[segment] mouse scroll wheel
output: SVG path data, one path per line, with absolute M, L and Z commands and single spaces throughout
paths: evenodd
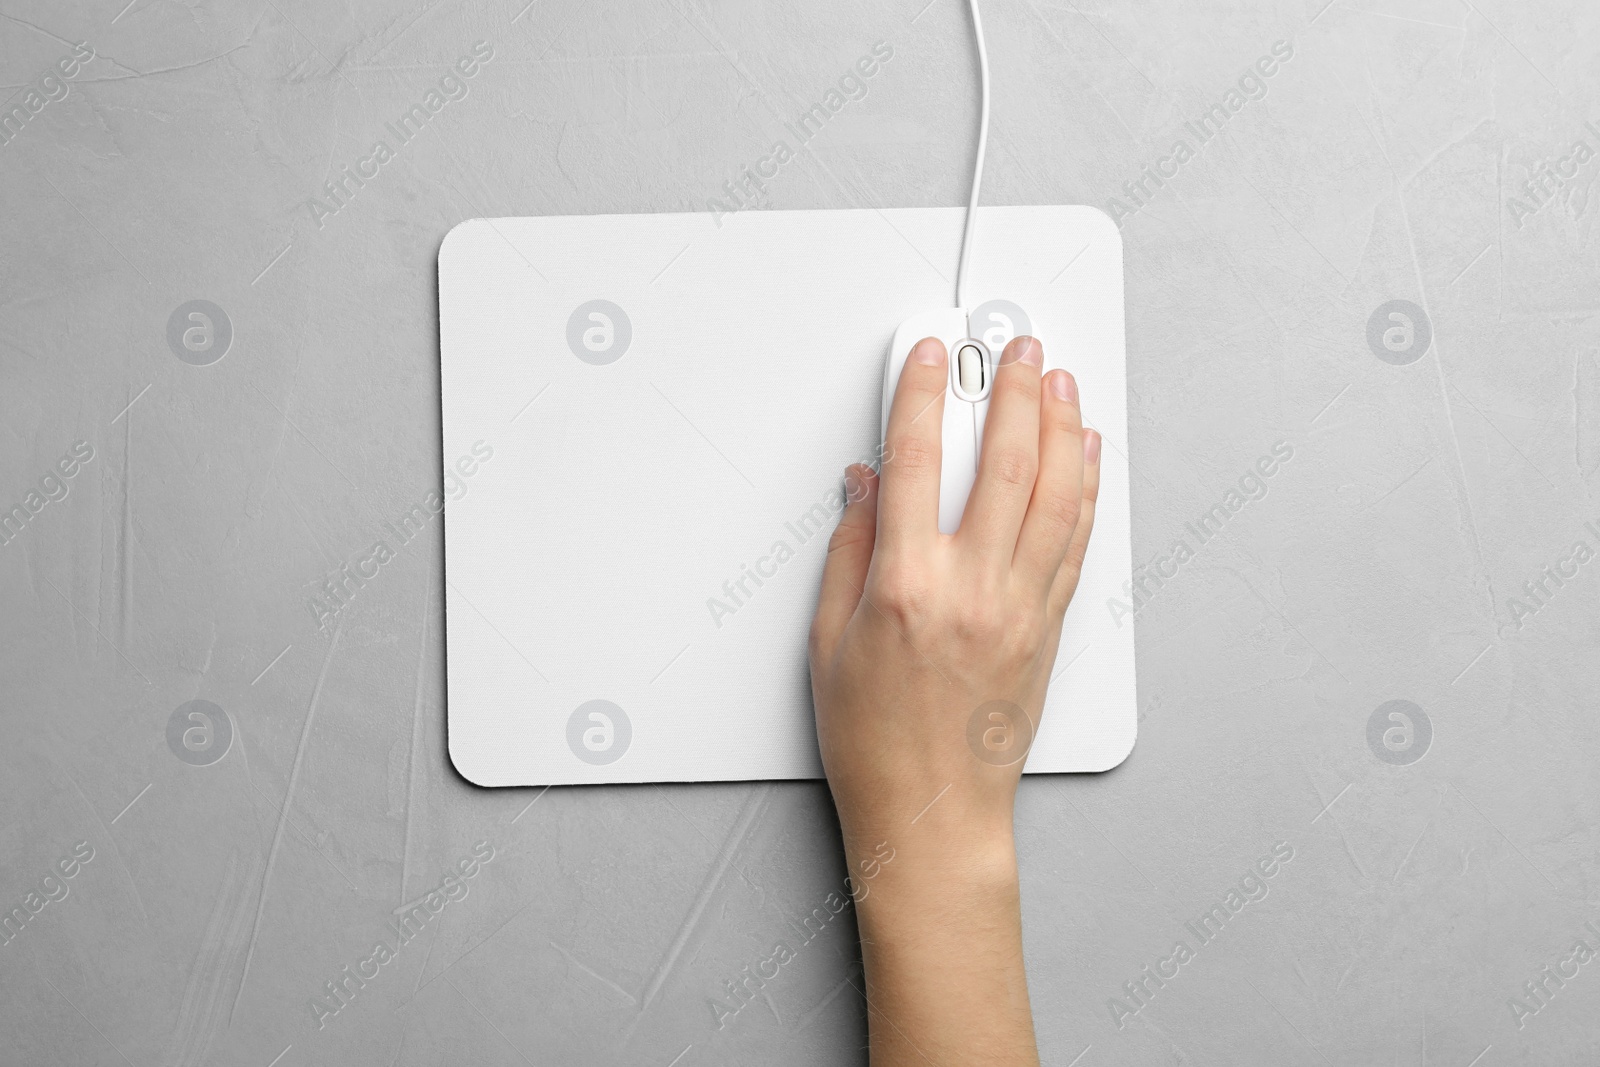
M 984 393 L 986 368 L 986 353 L 978 343 L 973 341 L 966 341 L 958 344 L 956 356 L 956 369 L 962 391 L 973 397 Z

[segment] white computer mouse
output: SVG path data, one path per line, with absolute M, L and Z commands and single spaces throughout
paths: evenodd
M 1006 344 L 1020 334 L 1038 337 L 1025 311 L 1006 300 L 989 300 L 970 312 L 960 308 L 939 309 L 912 316 L 897 328 L 886 359 L 881 416 L 881 435 L 886 438 L 893 397 L 905 362 L 916 343 L 926 337 L 938 338 L 946 346 L 948 372 L 942 429 L 942 456 L 938 527 L 942 533 L 952 534 L 958 529 L 976 474 L 995 371 Z M 1052 369 L 1050 346 L 1040 337 L 1046 363 L 1042 370 Z

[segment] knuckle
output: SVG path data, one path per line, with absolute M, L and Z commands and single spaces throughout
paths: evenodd
M 994 639 L 1001 629 L 999 614 L 982 598 L 968 598 L 957 611 L 955 625 L 957 633 L 963 640 L 985 647 L 992 647 Z
M 1076 528 L 1082 514 L 1082 503 L 1081 498 L 1066 493 L 1052 493 L 1045 500 L 1043 509 L 1047 522 L 1061 534 L 1068 535 Z
M 901 432 L 889 442 L 893 468 L 910 473 L 925 473 L 938 468 L 939 462 L 938 451 L 928 438 L 916 434 Z M 891 461 L 885 460 L 884 469 L 889 469 Z
M 827 550 L 829 555 L 842 550 L 848 550 L 872 541 L 875 532 L 867 524 L 847 518 L 836 526 L 830 538 Z
M 1001 376 L 997 376 L 997 386 L 1013 394 L 1020 399 L 1038 404 L 1042 394 L 1042 379 L 1037 372 L 1025 373 L 1032 368 L 1017 364 L 1020 369 Z
M 1048 420 L 1048 432 L 1053 435 L 1074 440 L 1069 444 L 1065 444 L 1061 447 L 1071 447 L 1081 451 L 1083 447 L 1083 430 L 1080 422 L 1077 418 L 1057 415 Z
M 1076 591 L 1079 576 L 1075 572 L 1071 574 L 1064 573 L 1057 580 L 1050 593 L 1048 610 L 1054 618 L 1061 618 L 1068 609 Z
M 1032 486 L 1037 473 L 1038 462 L 1033 450 L 1013 445 L 1006 445 L 993 448 L 988 455 L 987 465 L 990 476 L 1004 486 L 1013 487 Z
M 932 598 L 932 590 L 926 578 L 919 569 L 902 563 L 891 563 L 874 569 L 871 579 L 871 603 L 903 630 L 920 626 L 930 610 Z
M 1080 556 L 1092 537 L 1096 509 L 1094 499 L 1087 496 L 1078 502 L 1078 510 L 1075 525 L 1075 540 L 1081 541 Z
M 1048 599 L 1051 617 L 1059 619 L 1069 606 L 1075 594 L 1081 577 L 1085 543 L 1079 540 L 1075 540 L 1052 583 Z
M 1003 636 L 1006 651 L 1014 658 L 1026 661 L 1035 658 L 1044 644 L 1046 630 L 1043 619 L 1037 611 L 1026 611 L 1018 614 L 1011 619 Z
M 1087 545 L 1086 541 L 1075 539 L 1069 547 L 1062 564 L 1062 570 L 1075 584 L 1077 576 L 1081 574 L 1085 560 Z
M 969 646 L 981 648 L 1004 664 L 1015 666 L 1031 661 L 1043 646 L 1046 630 L 1041 612 L 1006 603 L 1001 596 L 975 595 L 965 598 L 956 610 L 954 625 L 958 637 Z

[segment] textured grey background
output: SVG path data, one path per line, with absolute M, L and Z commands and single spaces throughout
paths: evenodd
M 709 1002 L 842 883 L 837 831 L 821 784 L 482 791 L 461 782 L 445 759 L 440 525 L 407 547 L 321 633 L 305 600 L 440 479 L 435 253 L 449 227 L 471 216 L 699 209 L 880 39 L 896 57 L 773 182 L 763 207 L 954 205 L 965 200 L 976 104 L 968 23 L 959 0 L 759 5 L 698 0 L 235 2 L 0 0 L 0 74 L 12 103 L 81 40 L 98 55 L 0 150 L 0 509 L 19 504 L 78 439 L 95 455 L 1 552 L 0 909 L 53 900 L 0 944 L 0 1060 L 7 1064 L 696 1064 L 861 1062 L 865 1013 L 851 916 L 838 917 L 719 1032 Z M 1280 440 L 1295 457 L 1140 609 L 1141 741 L 1128 763 L 1106 776 L 1027 780 L 1018 806 L 1030 973 L 1043 1055 L 1052 1064 L 1592 1064 L 1600 1060 L 1600 962 L 1560 964 L 1600 917 L 1600 743 L 1595 722 L 1598 562 L 1535 602 L 1522 589 L 1600 529 L 1595 180 L 1599 144 L 1600 10 L 1591 4 L 1489 0 L 1088 3 L 991 0 L 987 16 L 995 81 L 987 202 L 1106 204 L 1280 38 L 1295 57 L 1125 227 L 1137 562 L 1158 557 Z M 307 203 L 479 39 L 495 50 L 470 87 L 320 227 Z M 452 902 L 319 1029 L 311 1001 L 480 840 L 497 852 Z M 167 317 L 191 298 L 222 306 L 236 333 L 225 359 L 196 368 L 168 348 Z M 204 767 L 180 761 L 166 739 L 173 710 L 196 697 L 223 707 L 236 731 L 225 757 Z M 1396 367 L 1368 349 L 1367 319 L 1392 298 L 1424 306 L 1435 340 L 1420 360 Z M 1433 726 L 1424 759 L 1383 762 L 1366 741 L 1369 715 L 1391 698 L 1416 701 Z M 1186 929 L 1280 840 L 1295 854 L 1213 942 L 1202 946 Z M 1119 1029 L 1110 1000 L 1181 938 L 1196 955 Z M 1510 203 L 1542 161 L 1562 171 L 1535 212 Z M 70 880 L 42 882 L 80 840 L 95 854 Z M 1519 1022 L 1509 1000 L 1542 976 L 1549 999 Z

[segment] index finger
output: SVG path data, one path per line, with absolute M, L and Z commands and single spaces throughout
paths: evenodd
M 904 364 L 893 400 L 885 436 L 886 457 L 880 474 L 878 514 L 878 540 L 890 551 L 908 544 L 924 543 L 936 538 L 942 461 L 942 431 L 947 355 L 943 342 L 928 336 L 917 343 Z

